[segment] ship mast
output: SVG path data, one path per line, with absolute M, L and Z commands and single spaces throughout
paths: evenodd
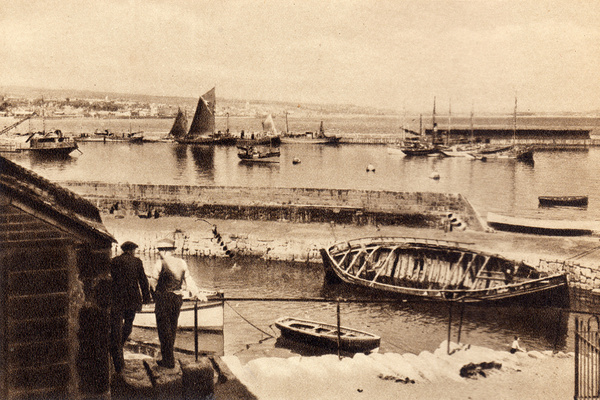
M 514 147 L 516 140 L 517 116 L 517 98 L 515 95 L 515 101 L 513 121 L 513 139 L 512 143 Z

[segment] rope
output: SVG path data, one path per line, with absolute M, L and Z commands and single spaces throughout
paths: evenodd
M 566 259 L 565 260 L 573 259 L 574 260 L 578 258 L 580 258 L 593 252 L 599 249 L 600 249 L 600 246 L 597 246 L 593 248 L 582 252 L 576 255 Z
M 225 302 L 237 315 L 250 325 L 259 331 L 268 336 L 271 338 L 274 338 L 274 336 L 266 332 L 258 327 L 243 316 L 228 303 L 230 302 Z

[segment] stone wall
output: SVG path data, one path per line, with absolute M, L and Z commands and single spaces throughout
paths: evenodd
M 472 206 L 462 195 L 453 193 L 376 191 L 370 190 L 245 187 L 128 184 L 113 184 L 109 183 L 64 181 L 61 185 L 70 189 L 96 204 L 100 208 L 107 209 L 117 201 L 122 208 L 141 214 L 157 209 L 161 214 L 224 219 L 273 220 L 288 220 L 294 222 L 331 222 L 364 225 L 362 224 L 401 225 L 420 227 L 439 227 L 450 213 L 460 218 L 470 230 L 483 230 L 484 226 Z

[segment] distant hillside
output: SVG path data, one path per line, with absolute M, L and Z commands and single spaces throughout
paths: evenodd
M 349 104 L 324 104 L 269 101 L 246 99 L 228 99 L 217 97 L 217 113 L 222 114 L 229 112 L 233 115 L 245 110 L 249 113 L 264 114 L 283 114 L 287 112 L 297 114 L 355 114 L 378 115 L 392 115 L 397 114 L 392 110 L 384 110 L 368 107 L 361 107 Z M 163 104 L 169 106 L 179 107 L 193 110 L 199 98 L 171 96 L 157 96 L 151 95 L 93 91 L 89 90 L 48 89 L 17 86 L 0 86 L 0 96 L 34 99 L 42 97 L 49 99 L 108 99 L 113 101 L 122 100 L 153 104 Z

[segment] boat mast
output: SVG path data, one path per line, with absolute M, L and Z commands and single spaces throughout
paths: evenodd
M 474 103 L 472 103 L 472 106 L 470 118 L 470 143 L 473 143 L 474 139 L 474 128 L 473 124 L 474 108 Z
M 42 119 L 43 127 L 42 132 L 44 136 L 45 134 L 45 106 L 43 97 L 43 95 L 41 99 L 42 105 L 41 103 L 42 111 Z
M 517 98 L 515 95 L 514 117 L 513 126 L 513 147 L 515 144 L 516 140 L 516 136 L 517 118 Z
M 448 122 L 448 126 L 446 138 L 446 146 L 448 146 L 449 145 L 451 128 L 451 99 L 449 99 L 449 107 Z
M 436 97 L 434 96 L 433 108 L 432 117 L 432 143 L 435 144 L 436 140 L 437 132 L 436 113 Z
M 285 114 L 286 130 L 286 134 L 289 135 L 289 131 L 288 118 L 288 112 L 286 109 Z

